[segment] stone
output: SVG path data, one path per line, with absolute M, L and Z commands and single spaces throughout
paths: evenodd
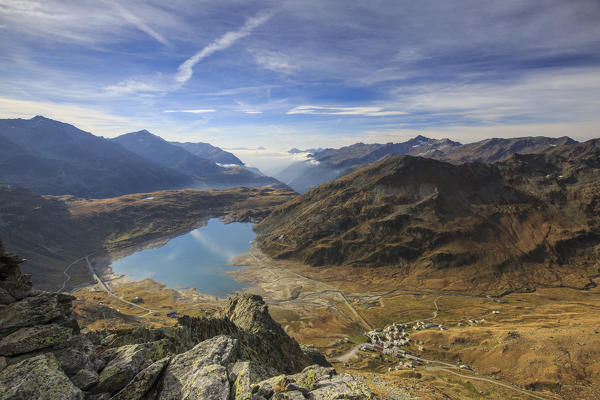
M 0 304 L 9 304 L 15 302 L 16 300 L 8 291 L 3 288 L 0 287 Z
M 93 371 L 83 369 L 78 371 L 75 375 L 71 377 L 71 381 L 79 388 L 83 390 L 88 390 L 99 382 L 99 376 L 97 372 L 92 370 Z
M 127 345 L 108 350 L 104 353 L 104 357 L 110 359 L 100 374 L 100 383 L 92 390 L 96 393 L 103 392 L 115 393 L 122 389 L 125 385 L 141 371 L 145 368 L 149 366 L 155 361 L 164 357 L 164 340 L 141 344 Z
M 310 397 L 315 400 L 325 400 L 342 399 L 355 400 L 370 399 L 372 395 L 371 391 L 363 380 L 355 376 L 348 374 L 343 374 L 339 375 L 335 375 L 330 378 L 323 379 L 317 382 L 316 389 L 310 391 Z
M 322 380 L 329 379 L 336 374 L 335 368 L 327 367 L 322 367 L 318 365 L 307 366 L 302 372 L 291 376 L 294 382 L 300 386 L 309 390 L 312 390 L 317 387 L 318 382 Z
M 5 293 L 5 295 L 0 295 L 4 300 L 10 300 L 11 297 L 16 301 L 24 298 L 30 295 L 32 286 L 31 280 L 31 276 L 27 274 L 23 274 L 19 266 L 19 264 L 26 261 L 15 255 L 5 252 L 2 242 L 0 240 L 0 293 Z M 5 305 L 9 303 L 1 303 Z
M 170 357 L 166 357 L 152 364 L 140 372 L 120 391 L 111 399 L 115 400 L 140 400 L 150 391 L 160 375 L 164 370 L 170 361 Z
M 242 362 L 238 361 L 233 366 L 230 373 L 230 378 L 233 382 L 232 393 L 233 400 L 252 400 L 252 384 L 268 378 L 266 372 L 256 363 L 249 361 L 244 361 Z
M 96 394 L 86 393 L 85 398 L 85 400 L 110 400 L 111 398 L 111 394 L 109 393 L 102 393 Z
M 287 392 L 275 393 L 271 399 L 274 400 L 305 400 L 305 397 L 303 393 L 299 391 L 289 391 Z
M 17 328 L 28 327 L 50 323 L 55 321 L 63 325 L 75 328 L 78 332 L 77 322 L 71 317 L 71 305 L 72 301 L 76 297 L 60 293 L 54 293 L 44 292 L 35 296 L 29 297 L 0 309 L 0 325 L 3 331 Z
M 97 368 L 99 360 L 97 356 L 95 347 L 89 339 L 81 335 L 76 335 L 64 342 L 60 348 L 53 350 L 54 354 L 58 360 L 62 368 L 68 376 L 72 376 L 82 369 L 96 371 L 100 370 Z
M 49 400 L 61 399 L 62 400 L 83 400 L 84 396 L 82 391 L 78 388 L 74 386 L 61 369 L 57 360 L 52 354 L 48 353 L 26 359 L 16 364 L 9 366 L 0 373 L 0 393 L 3 399 L 26 399 Z
M 48 325 L 41 325 L 30 327 L 20 329 L 5 337 L 0 340 L 0 355 L 11 356 L 27 353 L 37 350 L 54 346 L 63 342 L 71 335 L 72 331 L 70 328 L 66 328 L 56 324 L 50 324 Z
M 202 400 L 206 399 L 217 400 L 229 400 L 230 389 L 227 371 L 226 367 L 216 364 L 212 364 L 207 366 L 204 366 L 195 371 L 185 383 L 181 390 L 182 397 L 163 396 L 164 390 L 158 399 L 165 399 L 178 400 L 182 398 L 192 400 Z
M 6 368 L 8 364 L 7 363 L 6 357 L 0 356 L 0 371 L 1 371 L 5 368 Z
M 330 367 L 331 365 L 327 360 L 327 358 L 319 351 L 315 348 L 303 345 L 300 345 L 300 347 L 303 352 L 308 358 L 311 364 L 316 364 L 325 367 Z
M 238 341 L 226 336 L 217 336 L 200 343 L 188 351 L 174 357 L 165 371 L 162 383 L 162 391 L 157 399 L 164 400 L 214 398 L 212 397 L 197 397 L 210 392 L 219 398 L 221 393 L 225 393 L 225 385 L 227 394 L 225 400 L 229 395 L 229 384 L 227 370 L 224 366 L 235 362 L 238 352 Z M 208 385 L 205 389 L 201 385 Z
M 262 381 L 252 386 L 251 392 L 255 395 L 264 397 L 269 398 L 275 393 L 275 388 L 280 388 L 288 383 L 287 379 L 285 375 L 277 375 L 279 376 L 272 377 Z

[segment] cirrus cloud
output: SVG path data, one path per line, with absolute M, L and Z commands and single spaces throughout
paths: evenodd
M 326 107 L 307 105 L 295 107 L 285 113 L 290 115 L 297 114 L 306 114 L 329 115 L 343 115 L 366 116 L 394 116 L 405 115 L 406 112 L 395 110 L 388 110 L 381 107 L 366 106 L 364 107 Z

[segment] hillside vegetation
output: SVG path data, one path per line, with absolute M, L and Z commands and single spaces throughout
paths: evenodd
M 600 205 L 600 139 L 588 142 L 554 147 L 542 154 L 516 155 L 506 161 L 493 164 L 471 163 L 457 165 L 420 157 L 396 156 L 366 167 L 333 182 L 319 186 L 279 207 L 257 227 L 259 247 L 273 257 L 296 259 L 314 266 L 391 267 L 396 269 L 396 279 L 405 286 L 453 291 L 502 293 L 509 291 L 531 289 L 535 285 L 585 287 L 591 284 L 590 277 L 598 274 Z

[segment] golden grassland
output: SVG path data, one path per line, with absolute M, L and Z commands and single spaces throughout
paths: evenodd
M 426 293 L 413 288 L 401 288 L 387 275 L 367 271 L 359 281 L 355 272 L 350 280 L 330 271 L 270 259 L 254 249 L 236 262 L 247 267 L 235 272 L 238 278 L 253 282 L 252 291 L 261 294 L 267 301 L 272 315 L 290 335 L 302 343 L 316 346 L 333 360 L 335 368 L 366 375 L 374 390 L 385 398 L 385 391 L 396 387 L 409 388 L 410 392 L 424 399 L 519 399 L 528 397 L 514 390 L 490 383 L 458 376 L 447 370 L 439 369 L 440 364 L 430 363 L 412 370 L 388 371 L 399 360 L 370 353 L 359 353 L 359 357 L 336 363 L 335 358 L 367 340 L 363 332 L 370 328 L 382 328 L 394 322 L 404 323 L 427 319 L 447 327 L 445 331 L 434 329 L 411 332 L 412 344 L 406 350 L 422 358 L 472 366 L 473 371 L 453 371 L 466 375 L 494 380 L 528 390 L 547 399 L 600 399 L 600 289 L 596 287 L 585 290 L 566 288 L 539 288 L 529 293 L 512 293 L 499 298 L 448 293 Z M 137 296 L 144 298 L 142 306 L 161 312 L 153 313 L 127 305 L 103 292 L 91 291 L 87 288 L 76 291 L 76 309 L 80 315 L 80 322 L 91 329 L 121 326 L 161 326 L 175 324 L 175 319 L 167 317 L 166 313 L 171 310 L 190 315 L 205 315 L 220 305 L 212 298 L 184 290 L 167 289 L 161 284 L 148 280 L 133 282 L 117 279 L 114 283 L 108 282 L 116 295 L 129 300 Z M 120 313 L 103 319 L 101 311 L 82 313 L 85 308 L 93 310 L 100 303 Z M 386 275 L 388 280 L 376 285 Z M 478 320 L 472 326 L 468 320 Z

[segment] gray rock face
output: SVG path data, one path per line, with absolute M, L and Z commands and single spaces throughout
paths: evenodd
M 24 261 L 15 255 L 6 253 L 1 242 L 0 243 L 0 304 L 7 304 L 26 297 L 30 295 L 32 285 L 30 275 L 23 274 L 18 265 Z
M 197 345 L 190 350 L 174 357 L 165 372 L 162 384 L 162 390 L 159 397 L 160 400 L 175 400 L 184 398 L 195 399 L 209 398 L 213 397 L 194 397 L 209 393 L 203 390 L 210 390 L 216 396 L 220 396 L 222 391 L 216 389 L 220 381 L 222 387 L 226 389 L 227 395 L 225 399 L 229 397 L 229 386 L 227 369 L 223 366 L 234 362 L 238 351 L 238 344 L 236 340 L 226 336 L 216 336 Z M 203 385 L 208 385 L 206 389 L 199 387 L 201 381 Z M 214 397 L 215 399 L 222 397 Z
M 67 375 L 71 376 L 83 369 L 97 371 L 104 365 L 96 356 L 95 346 L 85 337 L 81 335 L 76 335 L 61 344 L 60 348 L 53 351 L 61 366 Z
M 99 376 L 97 372 L 83 369 L 78 371 L 75 375 L 71 377 L 71 381 L 72 381 L 74 385 L 83 390 L 88 390 L 99 382 Z
M 103 356 L 110 359 L 107 365 L 100 373 L 100 383 L 92 390 L 96 393 L 104 392 L 115 393 L 122 389 L 125 385 L 141 371 L 152 364 L 157 359 L 163 357 L 162 349 L 162 343 L 158 342 L 122 346 L 118 348 L 108 350 Z
M 360 379 L 352 375 L 346 374 L 338 375 L 333 368 L 326 368 L 315 365 L 306 368 L 300 373 L 294 375 L 273 377 L 252 386 L 252 392 L 255 397 L 261 397 L 274 400 L 292 399 L 331 400 L 337 399 L 360 400 L 372 399 L 374 397 L 366 384 Z
M 351 399 L 368 399 L 372 397 L 372 395 L 368 387 L 362 379 L 348 374 L 341 374 L 324 379 L 317 382 L 317 388 L 309 393 L 316 400 Z
M 256 363 L 249 361 L 245 361 L 241 362 L 236 362 L 232 368 L 230 374 L 230 378 L 233 382 L 232 393 L 232 398 L 236 400 L 253 400 L 252 393 L 252 384 L 258 382 L 267 378 L 268 376 L 264 370 Z
M 3 288 L 0 287 L 0 304 L 9 304 L 15 302 L 16 300 L 8 291 Z
M 26 328 L 22 328 L 0 340 L 0 355 L 11 356 L 22 354 L 56 345 L 66 341 L 71 334 L 73 330 L 54 324 L 42 325 Z
M 74 297 L 69 295 L 44 292 L 35 296 L 29 297 L 0 309 L 0 325 L 4 331 L 15 328 L 29 327 L 55 322 L 75 328 L 77 327 L 76 322 L 70 319 L 71 315 L 71 304 Z
M 0 373 L 0 392 L 2 399 L 13 400 L 29 399 L 50 400 L 60 399 L 69 400 L 83 400 L 84 396 L 82 391 L 73 385 L 61 369 L 55 357 L 51 354 L 45 354 L 30 358 L 9 366 Z
M 120 391 L 116 395 L 111 398 L 114 400 L 139 400 L 144 398 L 146 394 L 150 391 L 160 375 L 169 363 L 171 357 L 167 357 L 152 364 L 140 372 Z

